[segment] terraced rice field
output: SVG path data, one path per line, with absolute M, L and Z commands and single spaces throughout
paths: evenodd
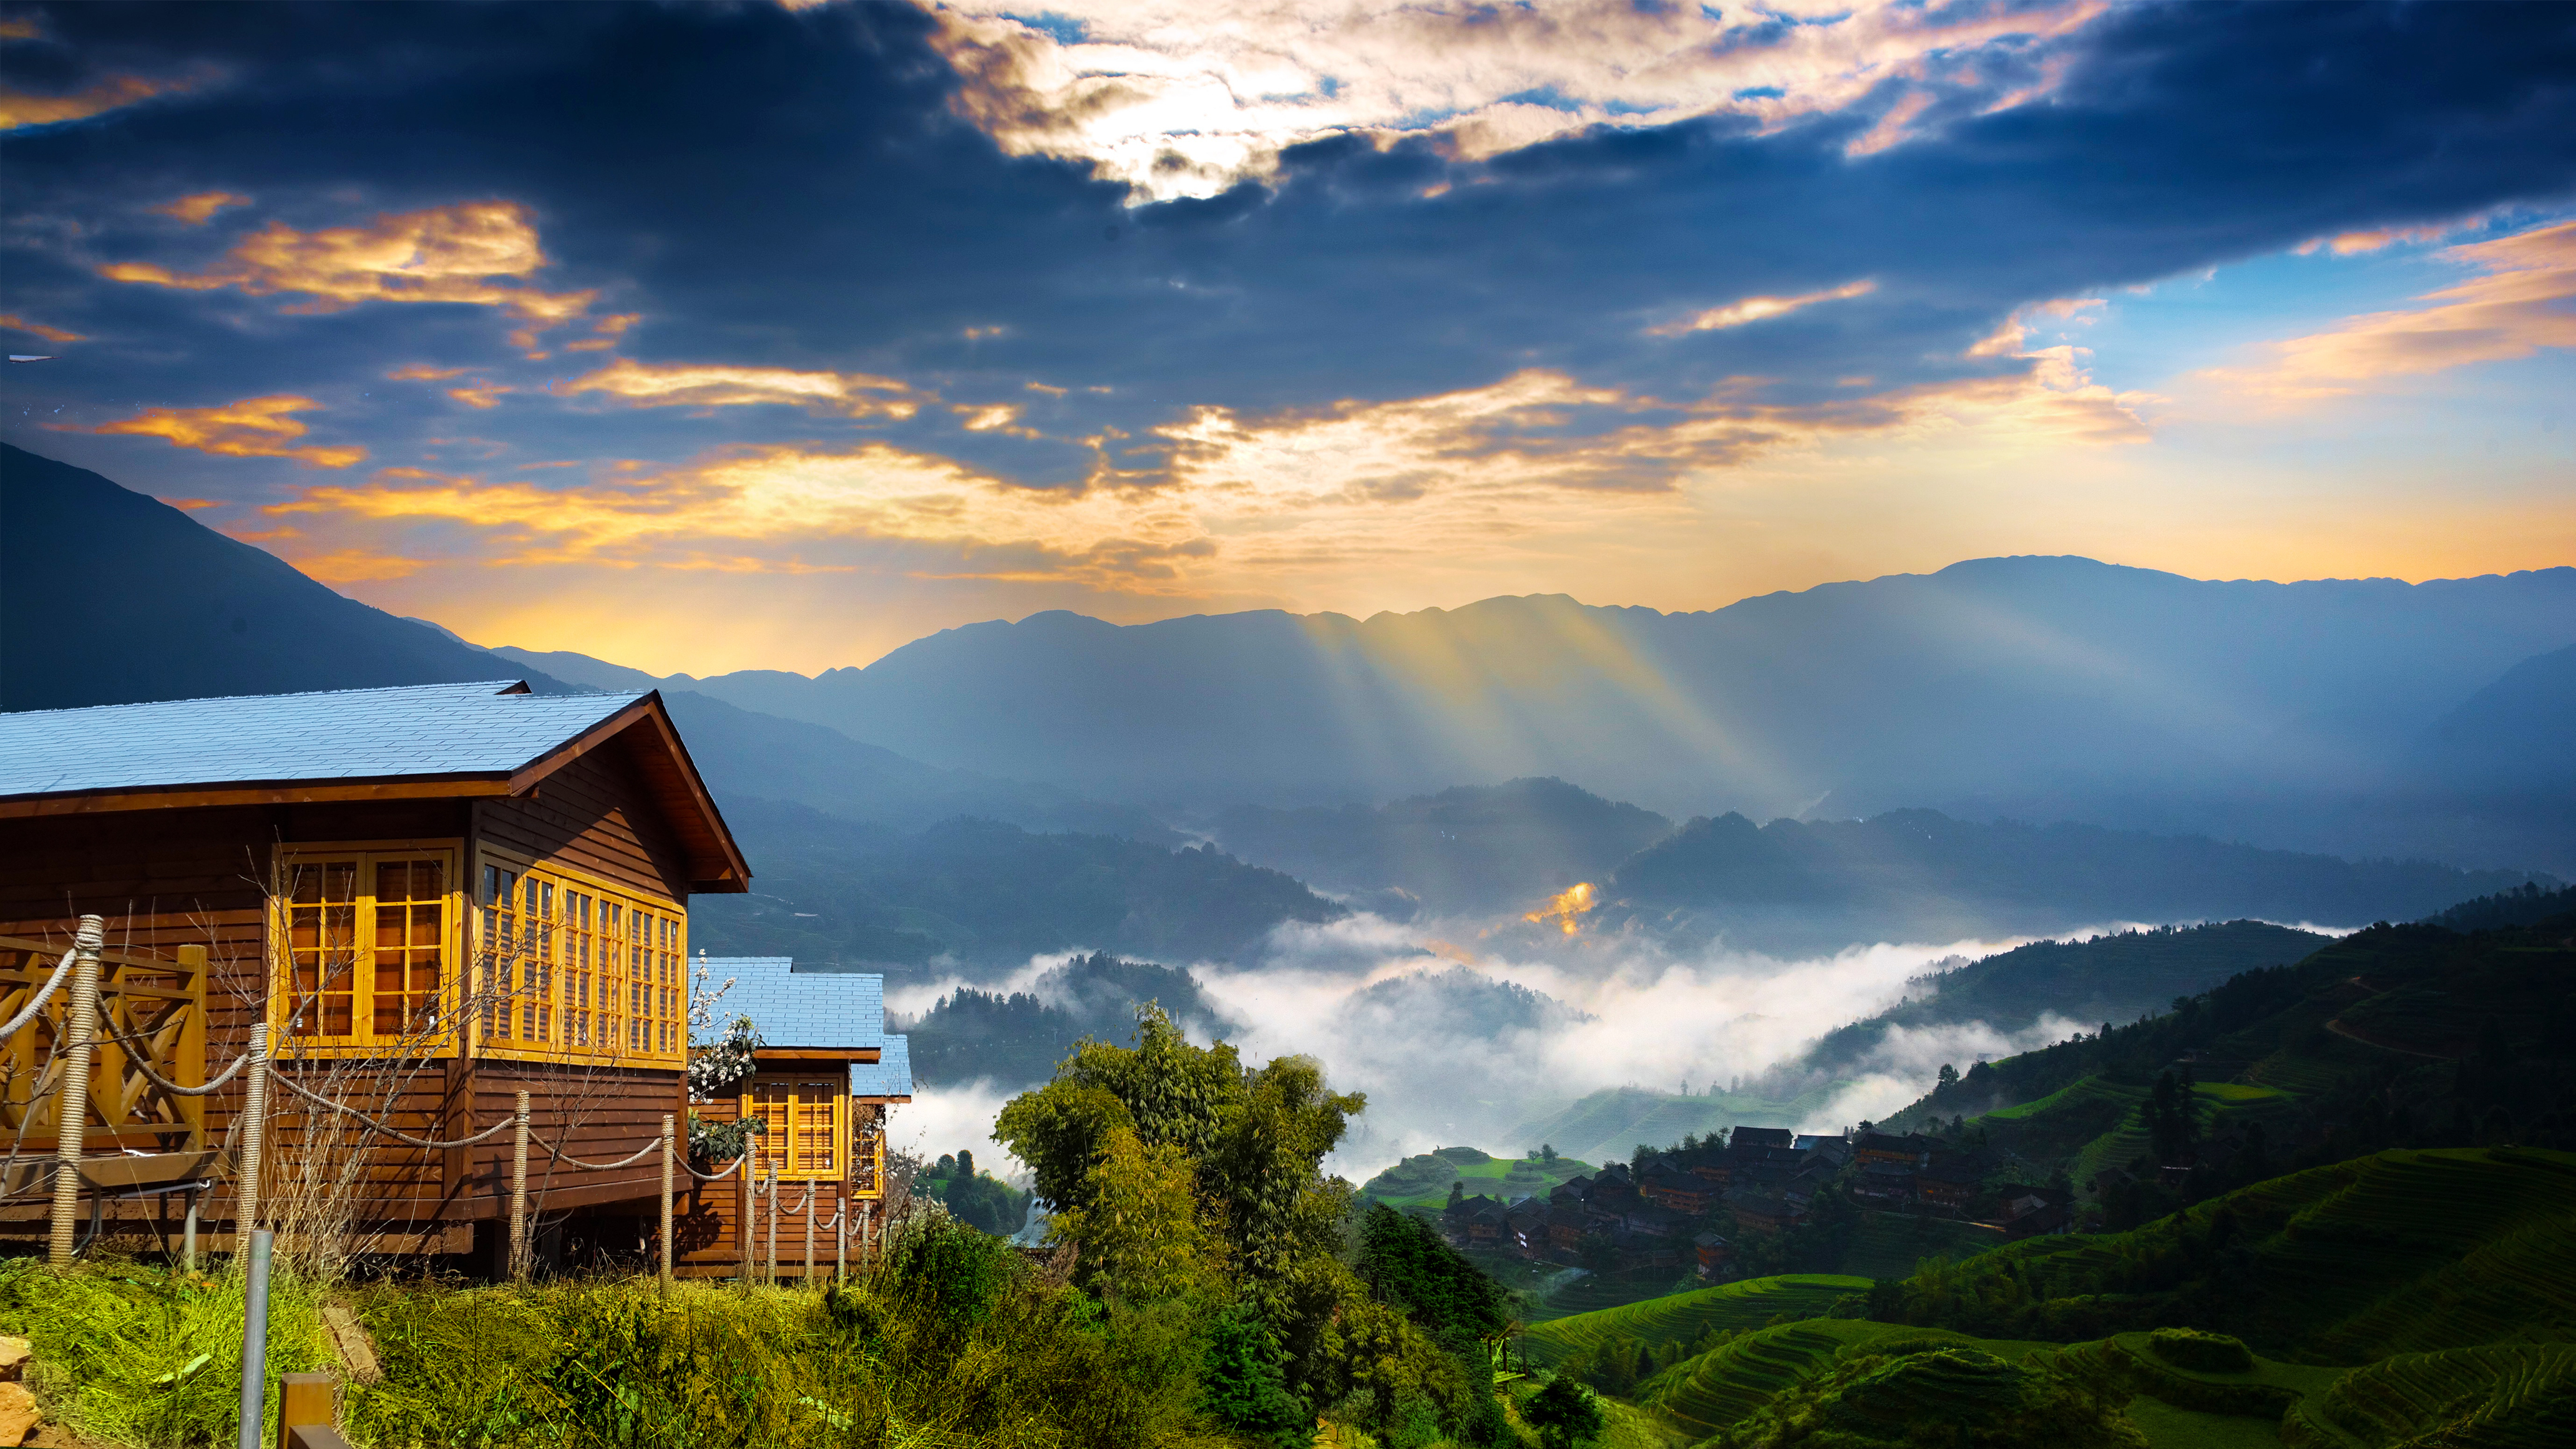
M 1911 1275 L 1924 1257 L 1941 1257 L 1956 1261 L 2004 1246 L 2008 1240 L 1998 1231 L 1959 1221 L 1898 1213 L 1866 1212 L 1840 1266 L 1847 1274 L 1864 1278 L 1901 1278 Z
M 2292 1409 L 2283 1439 L 2327 1449 L 2374 1449 L 2424 1438 L 2487 1449 L 2559 1449 L 2576 1442 L 2576 1345 L 2497 1345 L 2394 1357 L 2343 1375 L 2327 1392 Z
M 2264 1248 L 2264 1293 L 2286 1312 L 2294 1306 L 2308 1347 L 2327 1357 L 2352 1362 L 2398 1352 L 2458 1347 L 2541 1332 L 2576 1333 L 2576 1154 L 2520 1150 L 2447 1149 L 2382 1153 L 2351 1165 L 2336 1189 L 2297 1209 Z
M 1712 1328 L 1727 1330 L 1757 1328 L 1778 1314 L 1804 1319 L 1819 1316 L 1844 1295 L 1868 1290 L 1868 1279 L 1838 1275 L 1781 1275 L 1669 1295 L 1549 1321 L 1530 1329 L 1524 1343 L 1532 1361 L 1553 1366 L 1575 1352 L 1596 1348 L 1616 1337 L 1634 1338 L 1650 1346 L 1693 1340 Z

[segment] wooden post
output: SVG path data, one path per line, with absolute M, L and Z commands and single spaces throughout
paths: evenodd
M 71 991 L 57 1040 L 63 1045 L 63 1068 L 57 1108 L 57 1147 L 49 1249 L 50 1262 L 58 1266 L 70 1263 L 76 1239 L 75 1215 L 81 1185 L 80 1170 L 87 1119 L 93 1031 L 97 1010 L 99 951 L 103 943 L 103 919 L 95 914 L 80 916 L 73 951 Z
M 290 1373 L 280 1375 L 280 1407 L 277 1442 L 278 1449 L 288 1449 L 295 1442 L 294 1429 L 308 1427 L 332 1427 L 335 1419 L 335 1379 L 328 1373 Z
M 773 1169 L 770 1175 L 767 1220 L 767 1251 L 763 1282 L 774 1284 L 777 1278 L 777 1247 L 779 1199 L 781 1191 L 779 1170 Z
M 747 1145 L 737 1170 L 739 1209 L 736 1226 L 737 1249 L 740 1263 L 738 1282 L 747 1287 L 756 1277 L 756 1242 L 754 1216 L 757 1187 L 755 1162 Z
M 836 1216 L 834 1231 L 836 1257 L 834 1278 L 836 1282 L 847 1279 L 847 1242 L 854 1225 L 849 1220 L 850 1201 L 845 1190 L 842 1197 L 840 1209 Z
M 804 1252 L 803 1285 L 810 1288 L 814 1276 L 815 1244 L 814 1240 L 815 1216 L 819 1195 L 819 1185 L 809 1184 L 804 1215 Z
M 256 1230 L 262 1177 L 265 1114 L 270 1066 L 268 1047 L 270 1027 L 264 1022 L 251 1027 L 242 1123 L 243 1142 L 238 1165 L 234 1217 L 237 1262 L 247 1250 L 248 1235 Z
M 510 1273 L 513 1281 L 524 1282 L 528 1277 L 526 1213 L 526 1176 L 530 1117 L 529 1092 L 521 1088 L 516 1097 L 509 1236 Z
M 671 1283 L 674 1275 L 673 1193 L 674 1189 L 675 1135 L 674 1114 L 663 1114 L 662 1119 L 662 1142 L 659 1229 L 660 1255 L 660 1281 L 666 1290 Z

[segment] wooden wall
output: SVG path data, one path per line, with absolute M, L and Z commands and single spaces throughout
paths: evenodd
M 469 878 L 478 840 L 589 871 L 669 901 L 686 899 L 683 859 L 621 743 L 611 742 L 567 764 L 526 797 L 165 809 L 11 819 L 0 823 L 0 934 L 69 944 L 80 914 L 104 916 L 111 948 L 166 956 L 183 944 L 208 948 L 206 1063 L 212 1072 L 246 1051 L 250 1027 L 264 1016 L 263 942 L 266 877 L 275 845 L 394 839 L 457 840 Z M 280 1065 L 415 1136 L 450 1140 L 510 1118 L 518 1089 L 529 1089 L 536 1133 L 576 1158 L 618 1159 L 658 1138 L 663 1113 L 675 1114 L 685 1141 L 686 1104 L 679 1072 L 540 1062 L 443 1060 L 387 1066 L 342 1060 Z M 471 1149 L 430 1151 L 374 1138 L 356 1179 L 367 1202 L 359 1218 L 424 1250 L 454 1251 L 473 1222 L 506 1218 L 512 1139 L 507 1131 Z M 605 1218 L 657 1222 L 658 1154 L 618 1172 L 579 1171 L 532 1145 L 528 1182 L 533 1212 L 602 1216 L 602 1240 L 624 1233 Z M 277 1202 L 283 1174 L 302 1170 L 317 1141 L 309 1102 L 277 1087 L 265 1195 Z M 241 1109 L 242 1077 L 206 1101 L 208 1143 L 223 1142 Z M 204 1205 L 207 1228 L 221 1240 L 234 1199 L 227 1185 Z M 117 1219 L 138 1227 L 158 1208 L 149 1202 L 111 1204 Z
M 755 1273 L 765 1273 L 769 1262 L 770 1200 L 765 1196 L 746 1200 L 740 1172 L 711 1185 L 688 1178 L 674 1210 L 675 1274 L 695 1278 L 734 1278 L 743 1274 L 746 1236 Z M 840 1181 L 814 1183 L 809 1209 L 814 1227 L 815 1273 L 828 1278 L 835 1260 L 829 1224 L 838 1212 L 846 1212 L 845 1222 L 864 1224 L 864 1233 L 850 1242 L 847 1259 L 855 1266 L 882 1222 L 880 1199 L 855 1197 L 846 1176 Z M 790 1180 L 779 1184 L 775 1254 L 779 1278 L 794 1281 L 804 1273 L 806 1217 L 789 1211 L 807 1202 L 807 1183 Z M 734 1121 L 739 1115 L 738 1100 L 727 1098 L 694 1109 L 710 1122 Z M 851 1114 L 854 1137 L 864 1113 L 883 1114 L 884 1107 L 853 1101 Z

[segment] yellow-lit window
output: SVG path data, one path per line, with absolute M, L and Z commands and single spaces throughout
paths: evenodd
M 680 919 L 670 907 L 614 893 L 601 882 L 543 865 L 523 869 L 488 858 L 482 868 L 480 899 L 483 977 L 480 1023 L 485 1051 L 504 1056 L 665 1061 L 686 1052 L 685 1022 L 661 1022 L 652 1014 L 656 999 L 646 983 L 664 970 L 661 952 L 648 944 L 679 937 Z
M 440 851 L 335 851 L 304 848 L 283 861 L 275 925 L 283 946 L 272 1018 L 285 1037 L 306 1047 L 389 1047 L 429 1053 L 448 1045 L 454 979 L 450 967 L 456 933 L 451 853 Z
M 787 1180 L 837 1180 L 843 1175 L 848 1160 L 847 1147 L 849 1097 L 847 1080 L 756 1077 L 743 1099 L 743 1115 L 761 1120 L 764 1132 L 754 1140 L 758 1171 Z

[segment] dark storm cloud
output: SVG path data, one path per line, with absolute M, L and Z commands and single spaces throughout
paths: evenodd
M 510 393 L 529 448 L 679 450 L 693 434 L 680 414 L 555 408 L 529 417 L 544 387 L 600 365 L 599 352 L 528 361 L 498 344 L 518 322 L 494 306 L 365 304 L 320 316 L 280 316 L 285 299 L 104 281 L 98 266 L 134 262 L 192 275 L 276 220 L 304 232 L 493 198 L 524 205 L 550 259 L 545 289 L 598 291 L 589 315 L 642 314 L 618 352 L 641 361 L 864 371 L 900 377 L 940 399 L 910 421 L 798 425 L 903 438 L 1038 481 L 1081 477 L 1083 449 L 957 428 L 949 404 L 1019 403 L 1049 432 L 1151 425 L 1196 404 L 1258 411 L 1473 388 L 1531 366 L 1666 399 L 1696 398 L 1729 377 L 1765 377 L 1772 401 L 1807 402 L 1853 373 L 1890 387 L 2028 365 L 1963 355 L 2023 303 L 2174 275 L 2349 229 L 2443 219 L 2504 203 L 2561 201 L 2576 187 L 2576 6 L 2206 6 L 2121 8 L 2073 35 L 1929 69 L 1905 140 L 1859 149 L 1909 88 L 1766 134 L 1735 117 L 1578 135 L 1471 162 L 1425 136 L 1381 148 L 1355 136 L 1288 150 L 1275 177 L 1213 198 L 1128 208 L 1123 191 L 1067 161 L 1007 156 L 950 110 L 958 80 L 928 43 L 930 21 L 907 7 L 220 6 L 40 8 L 44 39 L 0 43 L 13 85 L 73 95 L 124 75 L 186 80 L 150 100 L 6 138 L 5 310 L 94 338 L 79 366 L 40 382 L 84 408 L 331 391 L 332 427 L 379 437 L 432 437 L 475 419 L 434 394 L 375 381 L 403 361 L 469 367 Z M 1753 325 L 1648 337 L 1648 330 L 1745 297 L 1807 295 L 1867 280 L 1872 290 Z M 147 208 L 218 189 L 254 199 L 194 226 Z M 2065 68 L 2044 98 L 1988 111 L 2051 63 Z M 1030 380 L 1074 389 L 1060 402 L 1026 392 Z

